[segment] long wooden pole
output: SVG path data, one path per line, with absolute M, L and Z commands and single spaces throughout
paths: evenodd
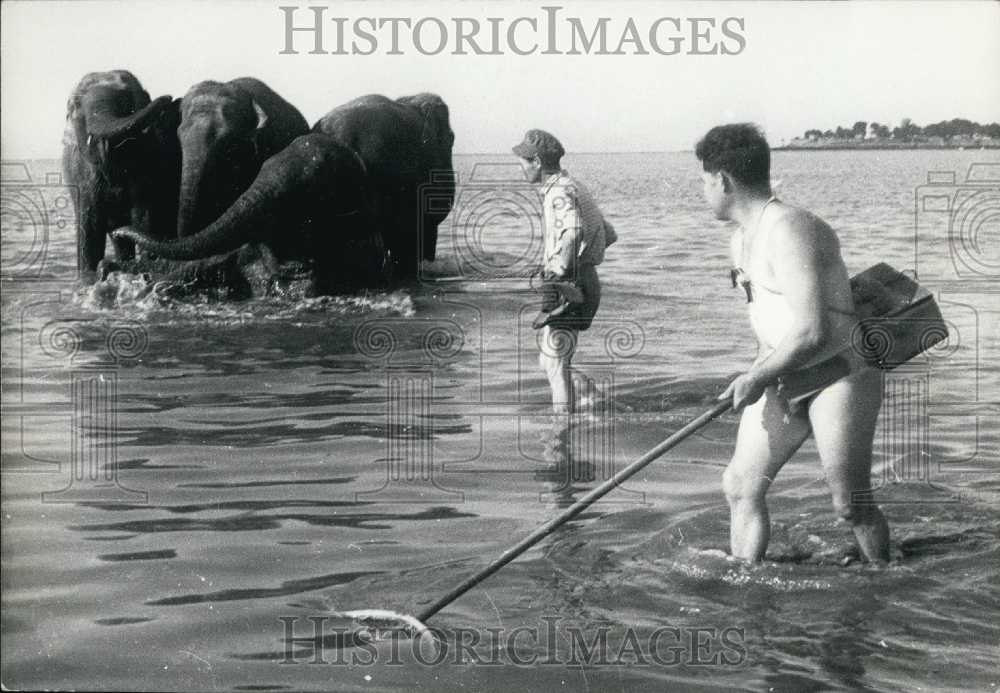
M 636 460 L 582 497 L 560 515 L 543 524 L 480 571 L 469 577 L 415 616 L 422 623 L 522 554 L 556 529 L 581 513 L 594 502 L 619 486 L 650 463 L 731 408 L 732 400 L 727 398 L 697 417 Z

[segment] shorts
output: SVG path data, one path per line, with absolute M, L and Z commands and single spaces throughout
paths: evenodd
M 574 284 L 579 288 L 584 298 L 583 302 L 570 305 L 557 316 L 550 319 L 546 322 L 546 326 L 555 329 L 560 329 L 582 331 L 589 329 L 595 316 L 600 303 L 601 293 L 601 288 L 595 265 L 585 265 L 580 267 Z M 542 311 L 549 312 L 558 306 L 553 305 L 553 295 L 557 292 L 548 292 L 542 306 Z

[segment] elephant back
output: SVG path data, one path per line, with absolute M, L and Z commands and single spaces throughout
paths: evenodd
M 418 113 L 411 108 L 383 96 L 374 94 L 360 97 L 335 108 L 317 122 L 312 131 L 331 136 L 343 145 L 356 152 L 366 165 L 370 175 L 377 179 L 385 180 L 412 179 L 418 176 L 422 177 L 427 165 L 422 139 L 423 123 Z

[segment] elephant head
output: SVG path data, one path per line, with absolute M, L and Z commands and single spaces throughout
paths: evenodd
M 421 247 L 422 258 L 431 261 L 435 259 L 439 225 L 450 212 L 455 192 L 455 184 L 452 153 L 455 137 L 450 125 L 450 116 L 448 106 L 438 94 L 420 93 L 415 95 L 400 97 L 396 101 L 417 111 L 422 119 L 421 144 L 426 160 L 427 170 L 424 184 L 433 184 L 436 191 L 436 203 L 432 209 L 424 213 Z
M 116 214 L 128 216 L 130 202 L 128 191 L 143 168 L 151 165 L 149 154 L 160 145 L 146 142 L 149 138 L 156 139 L 160 133 L 150 136 L 151 126 L 161 123 L 160 118 L 174 104 L 170 96 L 163 96 L 153 101 L 134 76 L 126 70 L 86 74 L 71 94 L 67 107 L 67 124 L 64 140 L 63 168 L 68 182 L 80 189 L 80 225 L 78 229 L 78 269 L 82 272 L 93 272 L 103 257 L 106 234 L 110 230 L 104 220 Z
M 182 152 L 182 166 L 177 231 L 181 238 L 210 222 L 226 209 L 252 181 L 259 168 L 257 135 L 266 126 L 268 117 L 261 106 L 247 93 L 230 85 L 207 80 L 192 87 L 182 100 L 180 125 L 178 131 Z
M 86 151 L 92 151 L 99 141 L 112 141 L 124 139 L 143 129 L 172 102 L 171 96 L 163 96 L 151 102 L 149 95 L 129 71 L 120 70 L 108 72 L 86 74 L 72 93 L 67 105 L 67 140 L 72 137 L 77 145 L 86 145 Z
M 451 154 L 455 136 L 450 125 L 450 116 L 448 106 L 439 95 L 429 93 L 421 93 L 414 95 L 401 97 L 395 100 L 400 104 L 411 107 L 420 113 L 422 120 L 421 143 L 437 158 L 450 169 L 451 165 Z
M 178 132 L 183 153 L 177 235 L 183 237 L 208 224 L 226 210 L 253 181 L 265 160 L 282 150 L 296 138 L 309 132 L 308 124 L 297 109 L 259 80 L 247 76 L 224 83 L 209 81 L 201 82 L 190 89 L 182 102 L 181 122 Z

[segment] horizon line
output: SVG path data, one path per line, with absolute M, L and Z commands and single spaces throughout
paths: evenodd
M 649 154 L 672 153 L 680 153 L 693 152 L 695 149 L 675 150 L 605 150 L 567 151 L 565 155 L 584 154 Z M 495 156 L 497 155 L 516 156 L 509 151 L 483 151 L 453 152 L 453 155 L 460 155 L 464 156 L 479 155 Z

